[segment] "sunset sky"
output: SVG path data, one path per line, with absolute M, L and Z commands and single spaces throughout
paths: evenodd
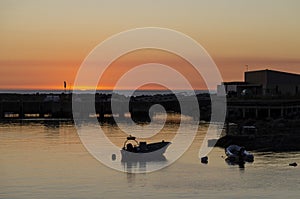
M 122 31 L 134 28 L 154 26 L 177 30 L 191 37 L 201 44 L 212 57 L 221 72 L 224 81 L 243 80 L 243 74 L 246 69 L 245 64 L 249 65 L 249 70 L 266 69 L 282 70 L 289 72 L 300 73 L 300 0 L 211 0 L 203 1 L 199 0 L 189 1 L 172 0 L 168 1 L 125 0 L 76 1 L 70 0 L 34 1 L 0 0 L 0 89 L 63 89 L 63 81 L 67 81 L 69 86 L 73 84 L 78 69 L 85 58 L 94 47 L 107 38 Z M 194 88 L 199 89 L 206 88 L 199 75 L 195 74 L 187 62 L 179 57 L 166 52 L 149 50 L 140 52 L 133 52 L 115 61 L 106 73 L 100 88 L 105 89 L 110 89 L 121 75 L 129 69 L 137 65 L 149 62 L 158 62 L 171 65 L 182 73 L 187 76 Z M 182 89 L 180 85 L 176 87 Z

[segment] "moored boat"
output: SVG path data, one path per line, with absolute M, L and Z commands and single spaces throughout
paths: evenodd
M 171 143 L 172 142 L 167 142 L 163 140 L 160 142 L 151 143 L 147 144 L 147 142 L 137 142 L 136 137 L 130 136 L 129 136 L 125 142 L 123 147 L 121 150 L 122 160 L 139 160 L 143 161 L 160 160 L 168 147 Z
M 231 145 L 225 149 L 225 153 L 227 156 L 226 160 L 230 162 L 236 163 L 247 162 L 253 162 L 254 160 L 254 156 L 250 153 L 245 150 L 245 148 L 237 145 Z

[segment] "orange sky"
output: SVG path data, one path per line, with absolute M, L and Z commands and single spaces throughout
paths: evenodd
M 160 50 L 148 49 L 140 50 L 132 52 L 122 56 L 110 65 L 100 80 L 99 84 L 105 88 L 107 88 L 111 85 L 115 85 L 120 78 L 128 71 L 136 66 L 148 63 L 158 63 L 166 65 L 171 67 L 176 70 L 181 74 L 189 81 L 193 88 L 198 89 L 206 90 L 207 88 L 204 81 L 201 76 L 192 65 L 182 58 L 176 55 L 165 51 Z M 143 89 L 157 89 L 157 85 L 148 85 Z M 131 89 L 126 85 L 120 85 L 123 87 L 119 89 Z M 177 84 L 177 87 L 172 89 L 185 89 Z M 176 82 L 175 78 L 168 81 Z M 163 75 L 167 76 L 168 75 L 158 73 L 157 75 Z M 135 77 L 139 78 L 143 79 L 143 77 Z M 127 83 L 130 85 L 130 82 Z M 114 69 L 118 68 L 118 70 Z M 175 83 L 172 85 L 176 85 Z
M 63 81 L 67 81 L 69 86 L 73 84 L 79 66 L 91 50 L 102 41 L 113 35 L 125 30 L 141 27 L 154 26 L 173 29 L 184 33 L 199 42 L 213 58 L 222 74 L 224 81 L 241 80 L 247 63 L 250 70 L 261 69 L 267 69 L 281 70 L 289 72 L 300 73 L 300 11 L 300 1 L 295 0 L 279 1 L 281 0 L 247 1 L 236 0 L 202 1 L 145 1 L 141 0 L 123 1 L 47 1 L 11 1 L 2 0 L 0 4 L 0 89 L 62 89 Z M 160 51 L 147 51 L 130 53 L 115 61 L 108 71 L 101 83 L 102 88 L 111 88 L 122 73 L 136 65 L 152 62 L 157 62 L 172 66 L 184 74 L 195 88 L 205 88 L 205 84 L 200 77 L 184 60 L 172 54 Z M 178 84 L 176 88 L 182 88 Z

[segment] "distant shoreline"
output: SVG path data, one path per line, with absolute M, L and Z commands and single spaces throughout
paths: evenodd
M 0 94 L 38 94 L 36 93 L 43 94 L 55 94 L 70 93 L 77 92 L 75 93 L 88 94 L 92 94 L 95 92 L 92 90 L 75 90 L 75 91 L 67 89 L 65 90 L 57 89 L 49 90 L 45 89 L 45 90 L 41 89 L 33 90 L 27 89 L 29 90 L 23 89 L 25 90 L 22 89 L 18 90 L 18 89 L 14 90 L 4 89 L 0 90 Z M 174 91 L 168 90 L 135 90 L 133 95 L 136 96 L 144 95 L 165 94 L 177 93 L 188 96 L 193 95 L 193 91 L 196 94 L 200 94 L 209 93 L 209 90 L 172 90 Z M 126 96 L 130 96 L 130 94 L 134 91 L 132 90 L 96 90 L 96 93 L 109 94 L 113 93 L 121 94 Z M 213 94 L 217 93 L 213 90 Z

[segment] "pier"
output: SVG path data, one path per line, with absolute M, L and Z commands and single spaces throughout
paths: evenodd
M 253 118 L 258 119 L 271 118 L 275 119 L 279 118 L 283 118 L 295 113 L 300 113 L 300 99 L 294 98 L 296 99 L 265 99 L 228 99 L 228 120 L 234 120 L 239 118 L 242 119 Z

